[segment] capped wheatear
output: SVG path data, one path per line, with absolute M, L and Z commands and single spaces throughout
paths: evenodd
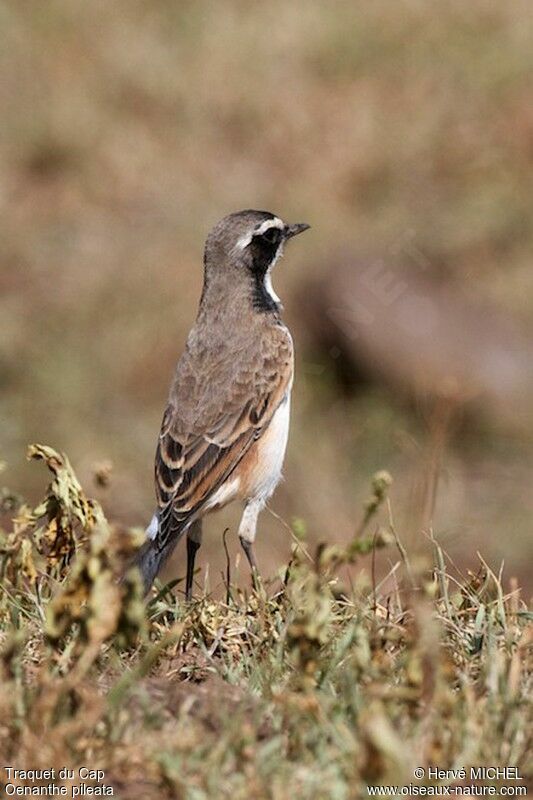
M 279 482 L 288 437 L 291 389 L 293 378 L 293 348 L 291 336 L 280 315 L 281 305 L 272 287 L 271 272 L 288 239 L 310 228 L 304 223 L 289 225 L 270 212 L 247 210 L 225 216 L 210 232 L 205 245 L 203 289 L 197 319 L 187 339 L 185 351 L 178 362 L 160 432 L 155 461 L 157 509 L 147 530 L 147 539 L 136 558 L 146 592 L 183 534 L 187 534 L 186 598 L 191 599 L 195 557 L 201 542 L 203 516 L 238 498 L 245 504 L 238 534 L 253 573 L 257 568 L 253 545 L 255 539 L 258 515 Z

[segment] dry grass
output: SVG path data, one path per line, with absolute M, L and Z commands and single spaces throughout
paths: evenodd
M 21 768 L 103 768 L 118 797 L 351 798 L 365 797 L 367 784 L 409 784 L 415 766 L 515 766 L 526 776 L 531 766 L 532 613 L 524 605 L 517 585 L 509 586 L 481 560 L 477 575 L 459 576 L 434 538 L 434 565 L 412 563 L 391 522 L 379 525 L 380 509 L 386 508 L 387 476 L 378 475 L 364 513 L 365 524 L 348 548 L 324 546 L 309 561 L 304 544 L 297 544 L 283 575 L 257 592 L 242 592 L 227 582 L 225 602 L 202 595 L 188 608 L 165 588 L 155 593 L 145 611 L 133 573 L 120 590 L 115 581 L 135 543 L 135 535 L 108 525 L 98 504 L 86 497 L 65 457 L 41 447 L 32 449 L 32 456 L 45 459 L 53 475 L 44 501 L 35 509 L 17 505 L 14 532 L 2 536 L 0 613 L 2 682 L 0 690 L 0 750 L 3 764 Z M 376 547 L 387 553 L 392 567 L 381 577 L 366 583 L 361 574 L 350 586 L 341 579 L 340 567 Z

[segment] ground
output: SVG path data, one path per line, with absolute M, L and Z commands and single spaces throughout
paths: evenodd
M 45 461 L 53 476 L 42 503 L 34 510 L 4 492 L 4 511 L 11 500 L 15 527 L 2 535 L 0 738 L 2 765 L 23 769 L 72 769 L 76 777 L 55 783 L 78 787 L 80 767 L 103 771 L 103 776 L 84 782 L 92 786 L 110 786 L 119 798 L 357 798 L 367 796 L 368 785 L 436 785 L 435 781 L 413 778 L 415 768 L 515 767 L 526 781 L 530 771 L 532 614 L 521 599 L 520 588 L 480 560 L 477 574 L 460 575 L 429 531 L 434 564 L 413 564 L 394 527 L 387 495 L 391 479 L 385 472 L 375 475 L 357 534 L 346 548 L 327 544 L 309 554 L 305 540 L 295 535 L 292 558 L 277 578 L 267 579 L 255 590 L 238 590 L 232 583 L 232 564 L 228 560 L 224 598 L 200 594 L 190 606 L 168 586 L 156 589 L 146 605 L 140 595 L 139 576 L 132 570 L 117 584 L 139 539 L 134 532 L 108 524 L 98 503 L 86 497 L 66 457 L 46 447 L 33 446 L 30 457 Z M 358 571 L 360 556 L 378 552 L 387 555 L 391 567 L 379 578 Z M 23 777 L 12 782 L 23 787 L 50 783 L 47 779 L 32 781 Z M 456 785 L 461 779 L 446 778 L 442 785 Z

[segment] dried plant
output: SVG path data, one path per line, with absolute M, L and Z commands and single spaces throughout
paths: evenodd
M 0 749 L 4 762 L 23 768 L 76 767 L 86 764 L 103 770 L 122 797 L 272 797 L 276 798 L 361 797 L 367 783 L 410 783 L 413 767 L 492 764 L 517 766 L 524 775 L 528 769 L 533 630 L 532 619 L 515 582 L 507 590 L 501 572 L 497 574 L 480 558 L 480 571 L 463 578 L 453 569 L 436 537 L 430 533 L 435 565 L 427 573 L 415 570 L 391 523 L 369 539 L 390 554 L 400 551 L 400 558 L 374 587 L 359 579 L 350 587 L 343 586 L 338 568 L 359 557 L 353 542 L 334 551 L 320 547 L 315 559 L 309 559 L 298 544 L 282 585 L 267 584 L 249 592 L 227 585 L 223 602 L 206 595 L 187 607 L 166 587 L 156 590 L 146 606 L 141 600 L 135 574 L 124 573 L 136 536 L 117 533 L 94 502 L 86 498 L 66 458 L 47 448 L 38 448 L 54 475 L 43 502 L 35 510 L 19 509 L 2 554 L 1 634 Z M 373 479 L 373 499 L 364 512 L 383 504 L 385 484 Z M 14 566 L 22 563 L 22 539 L 34 565 L 18 577 Z M 54 535 L 69 543 L 57 559 Z

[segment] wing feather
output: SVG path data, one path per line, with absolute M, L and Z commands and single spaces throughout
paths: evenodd
M 155 541 L 156 546 L 161 549 L 206 507 L 211 497 L 230 477 L 248 450 L 267 428 L 275 412 L 286 396 L 292 380 L 292 342 L 286 328 L 281 328 L 282 332 L 252 368 L 245 362 L 230 381 L 226 380 L 226 392 L 221 392 L 217 404 L 220 410 L 217 415 L 212 396 L 225 382 L 219 378 L 213 382 L 202 412 L 202 397 L 198 402 L 194 418 L 188 403 L 180 403 L 180 387 L 186 385 L 189 391 L 195 387 L 190 368 L 185 380 L 180 381 L 180 366 L 162 422 L 155 463 L 156 492 L 159 512 L 159 531 Z

